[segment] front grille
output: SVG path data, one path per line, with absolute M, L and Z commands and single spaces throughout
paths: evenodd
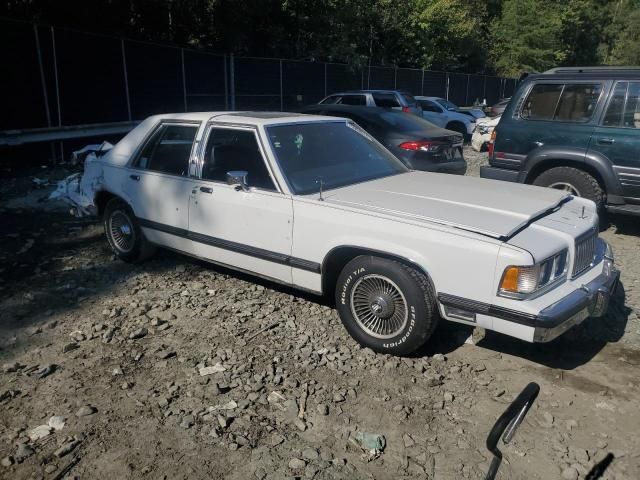
M 575 246 L 575 253 L 573 269 L 573 277 L 578 275 L 590 267 L 596 254 L 597 233 L 592 233 L 587 236 L 577 240 Z

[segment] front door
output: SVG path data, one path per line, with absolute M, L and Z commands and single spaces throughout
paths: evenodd
M 610 160 L 620 180 L 624 197 L 640 200 L 640 82 L 631 82 L 621 81 L 616 83 L 613 93 L 600 123 L 595 129 L 590 145 L 590 150 L 600 153 Z
M 154 131 L 128 169 L 123 190 L 149 241 L 190 253 L 190 243 L 187 238 L 189 201 L 193 178 L 189 178 L 189 160 L 200 123 L 163 123 Z
M 293 212 L 291 196 L 281 193 L 271 175 L 258 141 L 257 132 L 252 128 L 214 126 L 209 129 L 204 145 L 203 160 L 200 180 L 192 182 L 189 213 L 189 238 L 193 241 L 195 254 L 209 260 L 291 284 L 291 267 L 289 262 L 292 244 Z M 229 171 L 246 171 L 249 189 L 244 191 L 226 183 L 226 176 Z

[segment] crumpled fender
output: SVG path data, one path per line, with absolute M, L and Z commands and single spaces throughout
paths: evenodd
M 99 148 L 87 154 L 85 158 L 84 173 L 76 173 L 71 175 L 65 179 L 58 182 L 56 190 L 49 195 L 49 199 L 58 199 L 65 202 L 71 206 L 71 213 L 75 216 L 79 217 L 97 214 L 97 209 L 95 203 L 96 194 L 103 188 L 104 182 L 104 175 L 103 162 L 98 159 L 99 152 L 103 152 L 110 149 L 111 145 L 106 148 L 104 143 Z

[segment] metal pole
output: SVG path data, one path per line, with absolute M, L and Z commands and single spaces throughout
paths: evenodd
M 284 111 L 283 98 L 283 67 L 282 69 L 283 63 L 281 58 L 279 61 L 280 87 L 280 111 Z
M 34 24 L 33 26 L 38 59 L 41 80 L 41 84 L 43 92 L 43 95 L 47 124 L 51 128 L 51 121 L 46 84 L 41 51 L 37 26 Z
M 55 39 L 55 35 L 53 27 L 50 27 L 52 42 L 53 61 L 54 67 L 54 75 L 56 96 L 57 106 L 58 122 L 58 126 L 61 126 L 61 105 L 59 85 L 58 76 L 57 59 Z M 61 160 L 64 160 L 64 149 L 63 142 L 61 141 L 59 142 L 60 152 L 60 156 Z
M 423 67 L 422 71 L 421 86 L 421 95 L 424 95 L 424 81 L 425 71 Z
M 53 62 L 54 66 L 54 75 L 56 95 L 57 106 L 58 122 L 58 126 L 61 126 L 61 104 L 59 86 L 58 76 L 57 59 L 55 37 L 54 28 L 50 27 L 51 34 L 52 38 Z
M 399 67 L 395 66 L 394 73 L 394 90 L 397 89 L 397 78 L 398 68 Z
M 121 48 L 123 68 L 123 72 L 125 87 L 125 93 L 127 108 L 128 116 L 128 120 L 132 122 L 132 114 L 131 109 L 129 88 L 128 81 L 128 77 L 126 61 L 126 55 L 125 50 L 124 39 L 121 39 Z
M 485 74 L 483 81 L 483 97 L 482 102 L 484 102 L 484 100 L 486 97 L 486 85 L 487 77 Z
M 235 99 L 235 89 L 234 66 L 234 57 L 233 53 L 231 54 L 230 55 L 230 84 L 231 106 L 231 110 L 235 110 L 236 106 Z
M 324 95 L 326 98 L 327 94 L 327 63 L 324 63 Z
M 228 82 L 227 61 L 227 54 L 224 54 L 223 60 L 224 76 L 224 90 L 225 110 L 229 110 L 229 100 L 228 95 L 229 97 L 228 86 Z
M 449 74 L 447 72 L 446 75 L 446 100 L 449 100 L 449 96 L 450 82 Z
M 368 69 L 367 85 L 367 89 L 369 89 L 371 88 L 370 83 L 371 69 L 371 65 L 369 62 Z
M 466 88 L 465 99 L 465 105 L 466 107 L 469 103 L 468 95 L 469 91 L 470 75 L 469 73 L 468 75 Z
M 181 63 L 182 75 L 183 91 L 184 109 L 186 113 L 188 110 L 187 100 L 186 81 L 185 67 L 184 54 L 184 49 L 182 48 L 180 49 L 181 53 Z

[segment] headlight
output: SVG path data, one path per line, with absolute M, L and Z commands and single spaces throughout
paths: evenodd
M 505 269 L 500 284 L 498 295 L 510 298 L 522 299 L 531 297 L 549 289 L 566 278 L 567 272 L 567 257 L 568 253 L 566 249 L 541 262 L 532 266 L 510 266 Z

